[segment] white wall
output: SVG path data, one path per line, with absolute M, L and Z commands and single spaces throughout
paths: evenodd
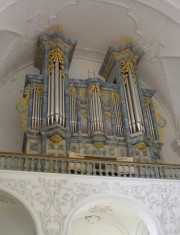
M 0 151 L 13 152 L 22 152 L 23 131 L 22 130 L 20 116 L 16 109 L 16 105 L 22 97 L 24 85 L 25 77 L 27 73 L 34 74 L 38 74 L 39 72 L 31 63 L 23 68 L 21 68 L 6 79 L 0 87 L 0 131 Z M 164 142 L 163 153 L 164 161 L 169 163 L 173 163 L 180 164 L 180 157 L 172 150 L 171 145 L 172 141 L 176 138 L 173 124 L 170 120 L 168 115 L 157 101 L 157 105 L 159 110 L 166 121 L 166 125 L 164 129 Z M 100 67 L 100 63 L 76 58 L 77 59 L 73 59 L 72 64 L 70 70 L 70 78 L 77 78 L 82 79 L 88 77 L 88 71 L 93 72 L 97 75 Z
M 36 235 L 71 235 L 73 223 L 81 213 L 87 212 L 87 215 L 97 214 L 102 216 L 101 210 L 103 209 L 103 219 L 105 220 L 109 213 L 107 208 L 113 208 L 109 215 L 112 223 L 116 226 L 118 217 L 114 215 L 120 216 L 121 220 L 118 219 L 119 229 L 126 224 L 123 228 L 132 226 L 125 222 L 125 218 L 129 216 L 135 216 L 143 221 L 149 231 L 150 235 L 180 235 L 180 207 L 179 198 L 180 186 L 177 180 L 140 179 L 112 177 L 69 175 L 45 173 L 20 172 L 0 170 L 0 190 L 5 192 L 22 203 L 28 212 L 34 222 L 35 226 Z M 138 231 L 144 231 L 140 224 Z M 125 217 L 122 217 L 124 212 Z M 114 217 L 111 217 L 112 213 Z

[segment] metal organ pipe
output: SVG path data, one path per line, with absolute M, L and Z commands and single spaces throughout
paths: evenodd
M 51 91 L 51 79 L 49 78 L 51 78 L 49 74 L 48 85 L 48 105 L 47 120 L 47 124 L 50 125 L 50 117 L 51 113 L 50 112 L 51 108 L 50 103 L 51 105 L 50 101 L 51 93 L 50 95 Z
M 124 91 L 125 97 L 127 108 L 128 118 L 130 130 L 130 133 L 132 133 L 132 124 L 129 111 L 129 107 L 128 103 L 126 89 L 124 84 Z
M 147 104 L 146 108 L 148 120 L 149 125 L 150 129 L 150 133 L 153 139 L 155 139 L 155 134 L 154 127 L 151 114 L 149 104 Z
M 129 76 L 130 86 L 132 94 L 132 100 L 133 100 L 135 116 L 137 129 L 139 131 L 143 130 L 143 123 L 142 112 L 140 102 L 139 95 L 138 91 L 137 86 L 132 76 L 131 70 L 129 68 Z
M 64 101 L 64 79 L 62 76 L 62 72 L 58 58 L 57 58 L 53 68 L 52 69 L 50 76 L 49 74 L 48 91 L 48 103 L 47 120 L 47 124 L 50 125 L 54 124 L 55 123 L 59 123 L 60 125 L 65 126 L 65 120 Z
M 130 114 L 132 126 L 132 131 L 135 132 L 136 132 L 135 117 L 134 117 L 133 102 L 132 104 L 133 99 L 132 95 L 130 91 L 129 82 L 127 78 L 127 82 L 126 86 L 128 101 L 130 110 Z
M 51 81 L 50 82 L 51 86 L 50 84 L 51 89 L 49 90 L 51 91 L 50 94 L 51 92 L 50 97 L 51 108 L 50 112 L 51 120 L 51 124 L 54 124 L 54 69 L 52 69 L 52 72 L 50 77 L 51 79 L 50 78 Z
M 54 97 L 55 103 L 54 101 L 55 107 L 55 122 L 58 123 L 59 119 L 59 64 L 58 59 L 56 59 L 55 66 L 55 76 L 54 81 L 55 79 L 54 88 Z
M 97 88 L 95 86 L 95 88 L 92 93 L 92 97 L 90 102 L 90 106 L 91 122 L 91 131 L 93 132 L 99 130 L 103 130 L 102 117 L 101 101 L 99 96 Z

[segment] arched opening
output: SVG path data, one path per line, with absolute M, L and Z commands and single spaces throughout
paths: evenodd
M 28 210 L 19 199 L 4 191 L 0 190 L 0 222 L 1 234 L 6 235 L 22 235 L 26 234 L 27 235 L 38 235 L 37 231 L 37 227 L 33 219 L 31 214 Z
M 125 197 L 111 196 L 106 196 L 91 201 L 84 204 L 77 209 L 72 216 L 68 228 L 67 235 L 91 235 L 95 234 L 102 235 L 138 235 L 160 235 L 157 223 L 153 215 L 148 210 L 138 203 L 131 199 Z

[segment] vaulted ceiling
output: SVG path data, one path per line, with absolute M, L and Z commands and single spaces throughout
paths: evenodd
M 66 36 L 77 41 L 77 45 L 74 58 L 79 58 L 91 61 L 102 62 L 109 45 L 113 45 L 118 46 L 122 38 L 129 35 L 143 49 L 145 53 L 139 64 L 139 73 L 143 83 L 148 87 L 157 90 L 156 96 L 161 104 L 170 116 L 177 130 L 177 136 L 180 135 L 180 104 L 179 100 L 180 82 L 180 4 L 179 0 L 78 0 L 30 0 L 0 0 L 0 87 L 2 88 L 4 84 L 14 71 L 19 70 L 24 66 L 33 62 L 37 37 L 40 33 L 45 31 L 52 26 L 60 23 L 63 26 Z

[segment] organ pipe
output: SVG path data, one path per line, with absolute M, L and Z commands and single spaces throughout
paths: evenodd
M 33 91 L 33 100 L 32 107 L 33 105 L 32 110 L 32 129 L 40 129 L 41 127 L 42 117 L 41 119 L 42 109 L 42 97 L 40 93 L 36 92 L 35 88 Z
M 71 131 L 72 133 L 76 133 L 77 131 L 77 110 L 76 97 L 75 92 L 72 90 L 70 94 L 70 121 Z
M 122 135 L 122 123 L 120 109 L 119 102 L 116 96 L 113 101 L 113 108 L 115 121 L 116 131 L 117 135 L 120 136 Z
M 54 89 L 55 93 L 54 91 L 55 109 L 55 122 L 58 123 L 59 119 L 59 90 L 60 92 L 59 85 L 59 64 L 58 59 L 56 59 L 55 66 L 55 75 L 54 82 L 55 80 L 54 85 Z
M 51 82 L 49 83 L 51 84 L 50 87 L 51 87 L 50 92 L 51 92 L 50 97 L 50 102 L 51 106 L 50 104 L 50 110 L 51 124 L 54 124 L 54 70 L 53 68 L 50 78 Z
M 50 99 L 51 101 L 50 97 L 51 85 L 51 79 L 49 78 L 51 78 L 49 74 L 48 85 L 48 106 L 47 117 L 47 121 L 48 123 L 46 124 L 50 125 L 50 118 L 51 112 L 50 114 L 51 107 L 50 105 L 51 103 Z
M 62 71 L 60 67 L 60 63 L 58 59 L 58 57 L 55 62 L 50 75 L 49 74 L 48 91 L 48 105 L 47 120 L 47 124 L 49 125 L 53 125 L 54 123 L 58 123 L 63 126 L 65 126 L 65 119 L 64 100 L 64 79 L 62 75 Z
M 125 72 L 127 71 L 128 72 L 128 77 L 126 72 L 124 75 L 125 80 L 124 87 L 124 91 L 127 109 L 128 118 L 130 130 L 130 133 L 134 133 L 136 132 L 143 131 L 143 121 L 142 112 L 141 108 L 139 95 L 135 78 L 133 78 L 132 72 L 128 64 L 127 70 L 126 68 Z
M 95 87 L 92 93 L 92 96 L 90 104 L 91 123 L 91 128 L 92 132 L 99 130 L 103 130 L 102 113 L 101 101 L 96 87 Z

